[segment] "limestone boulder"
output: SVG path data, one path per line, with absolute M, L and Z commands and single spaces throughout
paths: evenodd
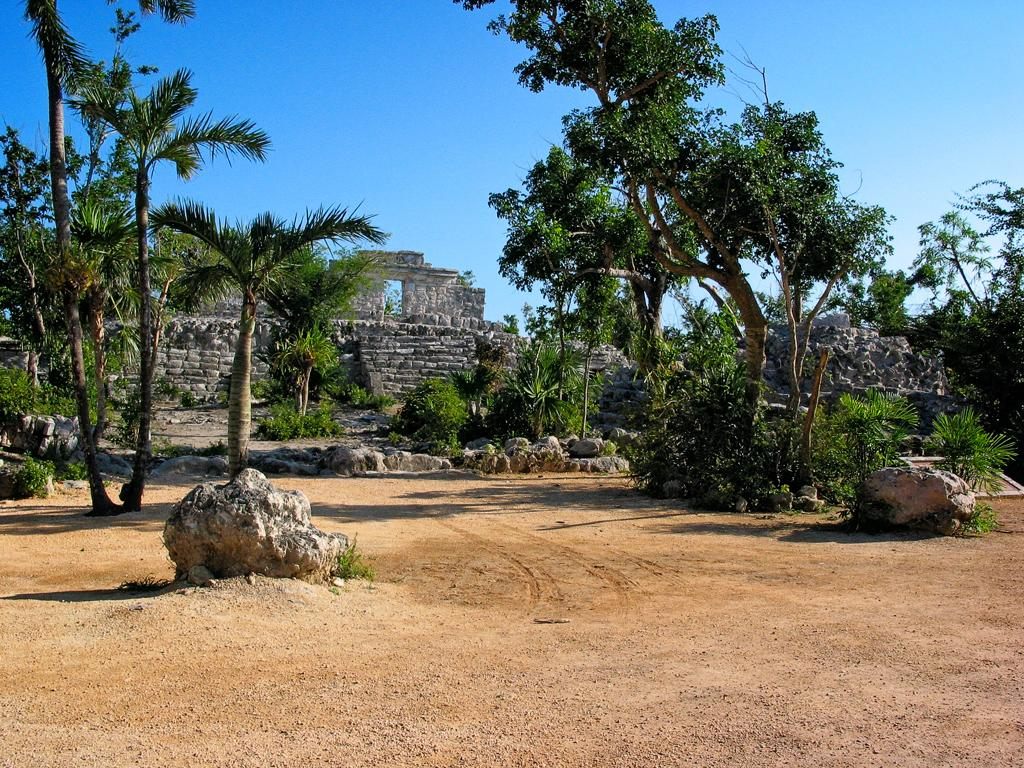
M 604 448 L 604 441 L 599 438 L 584 438 L 575 442 L 569 449 L 569 454 L 575 458 L 594 458 L 600 456 Z
M 946 535 L 954 535 L 972 516 L 975 509 L 975 496 L 965 481 L 950 472 L 918 468 L 889 467 L 879 470 L 868 477 L 864 484 L 865 506 L 861 519 L 866 524 L 881 527 L 905 527 L 927 530 Z
M 254 573 L 277 578 L 296 578 L 313 582 L 329 582 L 338 558 L 350 543 L 345 535 L 322 532 L 311 523 L 309 501 L 302 492 L 277 490 L 264 475 L 253 469 L 245 469 L 231 482 L 218 486 L 208 483 L 197 486 L 175 507 L 165 526 L 163 538 L 171 560 L 175 563 L 177 576 L 185 577 L 197 566 L 202 566 L 214 577 L 233 577 Z
M 384 460 L 384 454 L 366 447 L 354 448 L 341 446 L 334 449 L 326 458 L 326 467 L 342 476 L 350 476 L 367 472 L 383 472 L 387 469 Z
M 416 454 L 405 451 L 397 451 L 384 457 L 384 465 L 388 471 L 407 472 L 430 472 L 450 470 L 452 466 L 450 459 L 426 454 Z
M 221 476 L 227 473 L 228 467 L 227 460 L 220 456 L 213 456 L 207 457 L 192 455 L 185 455 L 165 460 L 150 473 L 152 478 L 156 479 L 179 475 L 196 475 L 200 476 L 215 475 Z

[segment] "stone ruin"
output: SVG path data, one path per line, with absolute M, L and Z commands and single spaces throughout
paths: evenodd
M 463 370 L 477 363 L 477 344 L 489 342 L 514 353 L 519 338 L 503 331 L 502 325 L 484 320 L 485 290 L 467 285 L 457 271 L 435 267 L 425 261 L 422 253 L 410 251 L 373 251 L 381 266 L 371 289 L 357 298 L 352 319 L 337 319 L 332 330 L 342 363 L 353 380 L 376 394 L 404 395 L 424 379 Z M 156 372 L 201 400 L 210 400 L 227 389 L 237 325 L 238 307 L 224 302 L 201 314 L 176 316 L 167 326 L 157 354 Z M 254 380 L 269 372 L 264 358 L 271 348 L 275 320 L 263 310 L 254 335 Z
M 513 362 L 523 339 L 505 332 L 501 325 L 484 319 L 485 291 L 467 284 L 458 271 L 435 267 L 425 261 L 422 253 L 411 251 L 373 251 L 379 262 L 378 275 L 371 288 L 356 299 L 352 318 L 335 320 L 332 331 L 342 364 L 352 380 L 373 393 L 402 397 L 423 380 L 463 370 L 477 363 L 479 344 L 494 345 L 506 351 Z M 915 353 L 902 337 L 880 338 L 876 331 L 852 327 L 845 314 L 819 318 L 812 329 L 807 363 L 812 369 L 819 349 L 827 345 L 832 350 L 822 394 L 826 403 L 842 393 L 878 388 L 908 397 L 922 412 L 922 426 L 927 426 L 936 413 L 953 405 L 941 360 Z M 201 401 L 210 401 L 227 390 L 237 329 L 238 305 L 224 302 L 198 314 L 175 316 L 165 329 L 156 358 L 156 377 L 163 377 Z M 607 429 L 623 425 L 628 404 L 643 397 L 642 389 L 621 353 L 609 347 L 596 354 L 592 369 L 610 372 L 600 401 L 598 426 Z M 767 347 L 766 381 L 780 403 L 788 386 L 783 368 L 788 330 L 773 327 Z M 263 308 L 254 336 L 254 381 L 267 376 L 275 319 Z M 0 364 L 23 366 L 23 354 L 14 347 L 0 345 Z
M 811 380 L 810 372 L 816 364 L 820 350 L 826 346 L 830 352 L 821 392 L 822 401 L 831 405 L 844 392 L 862 394 L 870 389 L 880 389 L 904 397 L 916 406 L 921 416 L 920 427 L 926 431 L 937 414 L 955 408 L 958 402 L 951 395 L 941 358 L 915 353 L 904 337 L 881 337 L 876 330 L 853 327 L 845 313 L 817 318 L 812 327 L 805 364 L 808 371 L 803 383 L 805 393 L 809 391 Z M 600 427 L 605 430 L 626 424 L 630 405 L 645 397 L 642 382 L 637 382 L 633 369 L 627 367 L 615 372 L 608 380 L 599 402 Z M 766 351 L 765 377 L 769 401 L 778 404 L 786 402 L 789 384 L 784 365 L 788 352 L 789 332 L 786 326 L 776 326 L 770 330 Z

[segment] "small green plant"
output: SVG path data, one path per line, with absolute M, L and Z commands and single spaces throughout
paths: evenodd
M 459 441 L 459 432 L 469 417 L 466 405 L 452 381 L 444 379 L 430 379 L 421 383 L 407 398 L 405 404 L 392 424 L 394 430 L 413 439 L 430 443 L 434 452 L 449 454 L 461 448 Z
M 180 393 L 179 403 L 182 408 L 195 408 L 199 403 L 199 401 L 195 394 L 189 390 L 185 390 Z
M 615 456 L 617 453 L 617 446 L 615 442 L 608 440 L 603 443 L 601 454 L 603 456 Z
M 0 369 L 0 421 L 8 422 L 20 415 L 33 413 L 36 402 L 36 394 L 26 372 L 19 369 Z
M 296 439 L 338 437 L 345 432 L 341 425 L 334 421 L 329 404 L 324 403 L 317 409 L 301 415 L 292 404 L 278 404 L 271 407 L 271 415 L 260 422 L 257 428 L 257 436 L 264 440 L 283 441 Z
M 394 431 L 390 431 L 388 435 L 388 440 L 390 445 L 395 446 L 401 445 L 404 441 L 403 436 L 399 433 Z
M 83 462 L 70 462 L 61 467 L 56 477 L 61 480 L 74 480 L 72 481 L 85 480 L 88 478 L 87 469 Z
M 941 414 L 935 419 L 932 434 L 926 444 L 926 451 L 943 457 L 934 467 L 952 472 L 960 477 L 974 489 L 990 493 L 998 492 L 1002 486 L 1000 474 L 1016 454 L 1014 441 L 1002 434 L 990 434 L 981 425 L 975 412 L 969 407 L 953 415 Z
M 180 397 L 183 393 L 182 389 L 175 384 L 167 377 L 163 376 L 158 378 L 154 383 L 154 391 L 157 396 L 168 401 L 172 401 Z
M 998 528 L 998 520 L 995 511 L 990 505 L 983 503 L 977 503 L 974 511 L 970 519 L 964 523 L 961 532 L 965 534 L 974 534 L 981 535 L 989 533 Z
M 395 405 L 395 399 L 387 395 L 377 395 L 373 394 L 368 390 L 358 385 L 350 385 L 347 391 L 347 399 L 350 405 L 356 408 L 363 408 L 372 410 L 383 411 Z
M 374 569 L 357 548 L 357 542 L 354 538 L 350 545 L 339 554 L 336 566 L 332 575 L 345 580 L 354 579 L 373 581 L 375 577 Z
M 14 475 L 14 494 L 17 498 L 44 497 L 48 495 L 51 482 L 55 475 L 55 466 L 50 462 L 28 458 Z

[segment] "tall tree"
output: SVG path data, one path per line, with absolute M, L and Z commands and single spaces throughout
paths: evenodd
M 0 266 L 2 276 L 3 310 L 28 352 L 27 371 L 34 386 L 38 385 L 39 354 L 44 344 L 47 329 L 46 308 L 49 298 L 40 278 L 46 266 L 46 242 L 50 236 L 49 227 L 51 215 L 46 193 L 48 164 L 20 141 L 17 131 L 9 126 L 0 138 L 4 162 L 0 170 Z
M 89 66 L 88 58 L 60 16 L 56 0 L 25 0 L 25 16 L 32 26 L 32 35 L 40 49 L 46 73 L 49 137 L 49 159 L 52 203 L 55 223 L 55 261 L 66 273 L 57 282 L 64 287 L 62 302 L 71 351 L 72 370 L 84 456 L 88 470 L 92 506 L 91 515 L 106 515 L 120 511 L 108 496 L 96 463 L 96 449 L 92 437 L 88 392 L 82 343 L 83 337 L 76 290 L 80 282 L 71 256 L 71 204 L 68 188 L 68 174 L 65 149 L 64 110 L 65 90 L 75 85 Z M 166 21 L 181 22 L 195 14 L 192 0 L 140 0 L 139 5 L 144 14 L 158 11 Z
M 230 477 L 234 478 L 247 464 L 251 419 L 251 359 L 258 301 L 264 298 L 302 262 L 299 255 L 315 243 L 368 240 L 373 243 L 384 243 L 386 235 L 370 223 L 370 217 L 351 214 L 344 208 L 321 208 L 289 223 L 268 212 L 247 223 L 230 224 L 217 218 L 213 211 L 195 203 L 166 204 L 153 212 L 152 220 L 155 227 L 166 227 L 196 238 L 209 248 L 208 257 L 186 265 L 182 279 L 183 293 L 198 302 L 237 293 L 241 293 L 241 311 L 231 375 L 228 422 L 228 456 Z
M 581 3 L 564 0 L 512 0 L 512 11 L 490 23 L 492 30 L 526 46 L 531 55 L 516 67 L 521 84 L 537 92 L 552 84 L 590 91 L 597 104 L 565 116 L 566 144 L 574 158 L 612 177 L 658 247 L 660 264 L 673 275 L 694 278 L 722 289 L 732 300 L 743 326 L 749 399 L 757 399 L 764 365 L 768 321 L 749 276 L 752 266 L 770 270 L 795 289 L 798 278 L 785 226 L 823 192 L 805 183 L 795 184 L 785 175 L 805 159 L 825 161 L 803 175 L 836 180 L 820 145 L 801 148 L 791 140 L 819 137 L 812 115 L 788 115 L 776 104 L 753 109 L 735 126 L 724 123 L 722 113 L 698 108 L 705 89 L 724 81 L 714 16 L 682 20 L 666 29 L 648 0 L 609 0 Z M 494 0 L 455 0 L 469 9 L 487 6 Z M 845 219 L 843 200 L 833 199 L 833 214 Z M 790 302 L 805 295 L 802 286 L 790 298 Z
M 191 72 L 179 70 L 171 76 L 160 80 L 146 96 L 141 97 L 132 90 L 126 92 L 90 85 L 83 88 L 75 104 L 84 114 L 104 121 L 118 133 L 132 159 L 135 173 L 135 216 L 137 243 L 137 288 L 142 300 L 139 307 L 139 339 L 140 423 L 132 480 L 122 489 L 121 496 L 126 510 L 140 509 L 151 448 L 151 421 L 154 360 L 151 353 L 152 325 L 149 238 L 150 187 L 153 169 L 162 162 L 172 163 L 180 179 L 188 179 L 200 168 L 204 156 L 211 158 L 219 154 L 237 154 L 248 159 L 263 160 L 269 147 L 269 138 L 250 121 L 227 118 L 215 122 L 210 114 L 186 119 L 185 115 L 195 103 L 198 94 L 191 84 Z

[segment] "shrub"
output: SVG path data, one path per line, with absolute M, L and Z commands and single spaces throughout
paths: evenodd
M 198 399 L 195 394 L 188 390 L 185 390 L 180 393 L 180 406 L 184 408 L 195 408 L 199 403 Z
M 763 405 L 748 402 L 744 365 L 737 356 L 737 344 L 725 319 L 702 311 L 692 316 L 690 329 L 681 346 L 686 360 L 686 369 L 663 360 L 657 372 L 660 382 L 651 388 L 654 393 L 643 414 L 639 441 L 627 449 L 635 484 L 646 493 L 661 496 L 668 481 L 678 483 L 678 492 L 710 507 L 730 508 L 740 496 L 755 506 L 763 505 L 771 493 L 785 484 L 793 484 L 797 470 L 795 426 L 788 418 L 773 418 Z
M 373 581 L 375 577 L 375 573 L 372 567 L 357 548 L 357 543 L 354 538 L 352 542 L 338 557 L 337 563 L 332 575 L 342 579 L 357 579 Z
M 960 531 L 965 534 L 986 534 L 998 529 L 998 520 L 995 511 L 990 505 L 982 503 L 977 503 L 974 511 L 970 519 L 965 522 Z
M 271 407 L 271 415 L 260 422 L 257 428 L 257 436 L 265 440 L 282 441 L 295 439 L 337 437 L 345 431 L 332 417 L 330 406 L 324 402 L 317 410 L 301 415 L 291 404 L 278 404 Z
M 954 473 L 966 481 L 973 489 L 993 493 L 1001 489 L 1000 474 L 1015 455 L 1015 445 L 1011 439 L 1001 434 L 990 434 L 982 427 L 973 409 L 967 408 L 954 415 L 940 414 L 934 421 L 932 434 L 926 444 L 928 452 L 944 457 L 934 466 Z
M 564 434 L 581 428 L 584 383 L 583 366 L 579 354 L 570 350 L 563 352 L 553 345 L 537 344 L 523 351 L 516 367 L 506 375 L 502 386 L 495 396 L 486 420 L 487 432 L 494 436 L 507 437 L 524 436 L 535 439 L 547 434 Z M 597 387 L 590 393 L 596 397 Z
M 82 462 L 69 462 L 60 469 L 56 476 L 62 480 L 84 480 L 88 479 L 88 471 L 86 465 Z
M 709 507 L 730 508 L 740 496 L 755 506 L 762 505 L 774 490 L 793 481 L 797 470 L 795 428 L 787 418 L 770 418 L 763 408 L 751 406 L 747 400 L 745 372 L 741 363 L 732 358 L 723 364 L 708 367 L 698 373 L 678 372 L 667 378 L 665 393 L 653 401 L 647 414 L 646 425 L 636 444 L 627 449 L 635 483 L 644 492 L 657 496 L 663 495 L 666 482 L 678 483 L 680 495 L 695 498 Z
M 444 379 L 428 379 L 417 386 L 409 396 L 392 424 L 394 430 L 413 439 L 429 443 L 434 451 L 447 454 L 457 451 L 459 447 L 459 432 L 468 419 L 467 407 L 452 382 Z
M 14 475 L 14 493 L 16 498 L 44 497 L 48 495 L 49 486 L 55 474 L 55 469 L 53 463 L 28 458 Z
M 0 369 L 0 421 L 7 422 L 21 415 L 32 413 L 35 406 L 36 393 L 26 372 L 19 369 Z
M 876 470 L 893 465 L 899 457 L 901 444 L 918 421 L 916 410 L 908 401 L 895 395 L 869 390 L 864 396 L 856 396 L 844 393 L 827 419 L 823 429 L 816 431 L 812 445 L 812 475 L 824 488 L 826 498 L 844 504 L 848 513 L 856 523 L 863 504 L 862 487 L 868 476 Z

